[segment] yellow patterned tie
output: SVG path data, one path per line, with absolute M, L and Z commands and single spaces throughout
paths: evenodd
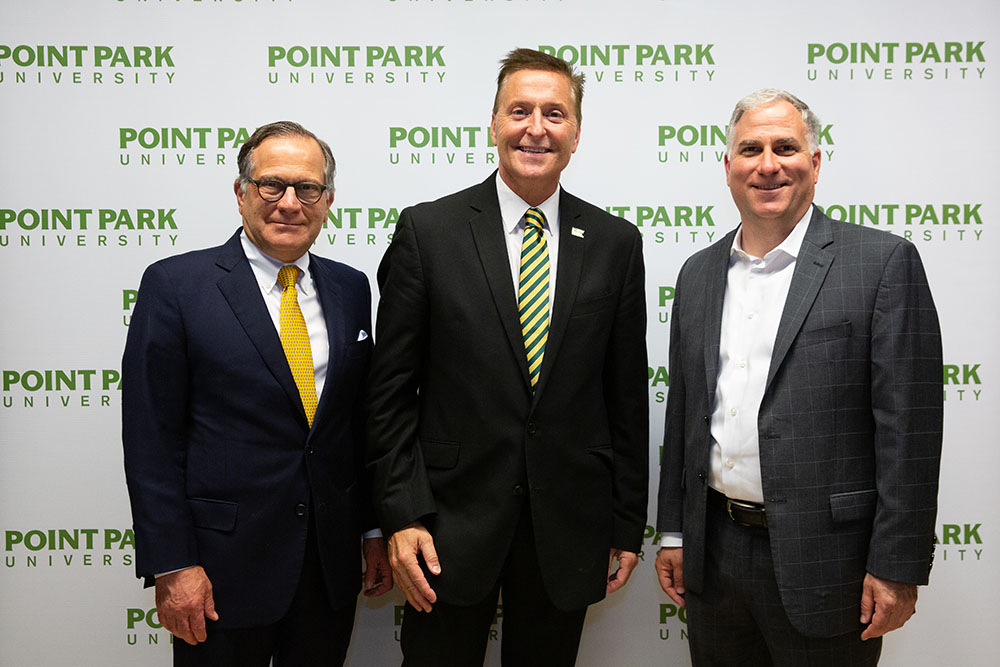
M 278 282 L 283 288 L 280 313 L 280 340 L 301 398 L 310 427 L 311 427 L 317 406 L 317 400 L 314 369 L 308 333 L 304 319 L 298 303 L 296 284 L 300 271 L 297 266 L 287 265 L 279 269 Z
M 525 223 L 520 265 L 518 302 L 520 319 L 529 369 L 531 387 L 534 392 L 538 382 L 546 344 L 549 320 L 549 260 L 547 244 L 543 231 L 545 217 L 541 210 L 534 208 L 529 208 L 524 217 Z

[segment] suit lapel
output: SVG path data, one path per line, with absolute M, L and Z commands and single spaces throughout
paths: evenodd
M 707 264 L 708 274 L 705 279 L 706 295 L 706 319 L 704 349 L 704 355 L 706 374 L 706 385 L 708 392 L 708 405 L 714 405 L 718 373 L 723 307 L 732 245 L 737 229 L 724 236 L 723 240 L 713 247 L 712 256 Z
M 332 398 L 335 393 L 335 382 L 340 370 L 347 343 L 352 341 L 347 338 L 346 321 L 344 315 L 343 293 L 339 285 L 330 274 L 326 267 L 318 261 L 315 256 L 310 256 L 310 270 L 322 308 L 328 336 L 329 351 L 326 378 L 322 395 L 320 396 L 313 428 L 325 412 L 324 407 Z
M 538 384 L 535 394 L 535 401 L 543 392 L 566 330 L 579 287 L 586 248 L 586 221 L 582 215 L 582 208 L 578 199 L 563 190 L 560 195 L 558 259 L 554 304 L 550 315 L 549 330 Z M 571 231 L 576 228 L 585 233 L 578 236 Z
M 770 364 L 765 392 L 774 378 L 813 304 L 834 259 L 834 254 L 826 249 L 833 241 L 830 225 L 826 223 L 825 217 L 815 206 L 795 266 L 794 272 L 780 320 Z
M 266 307 L 249 263 L 244 255 L 238 232 L 222 248 L 216 264 L 226 272 L 217 282 L 218 287 L 266 366 L 301 416 L 302 423 L 307 424 L 305 412 L 278 335 Z
M 530 386 L 529 373 L 515 295 L 503 226 L 500 215 L 495 183 L 495 175 L 491 175 L 480 187 L 478 200 L 472 204 L 472 214 L 469 224 L 492 296 L 514 356 L 518 361 L 526 386 Z

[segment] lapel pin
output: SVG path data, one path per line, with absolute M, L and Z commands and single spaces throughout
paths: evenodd
M 580 238 L 584 238 L 585 230 L 582 229 L 577 227 L 572 227 L 571 231 L 572 235 Z

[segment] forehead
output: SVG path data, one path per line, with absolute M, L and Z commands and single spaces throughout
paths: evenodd
M 745 112 L 734 127 L 734 143 L 749 141 L 757 141 L 787 139 L 793 139 L 806 143 L 806 128 L 799 111 L 791 104 L 784 100 L 778 100 Z
M 543 101 L 551 103 L 559 103 L 568 106 L 572 105 L 573 90 L 569 77 L 562 73 L 548 70 L 525 69 L 517 71 L 509 75 L 504 81 L 501 88 L 501 100 L 506 103 L 520 101 Z
M 310 137 L 295 135 L 285 135 L 267 138 L 253 150 L 253 160 L 255 175 L 290 172 L 305 174 L 321 181 L 325 166 L 324 155 L 318 143 Z

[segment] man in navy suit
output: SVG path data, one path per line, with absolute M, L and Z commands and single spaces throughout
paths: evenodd
M 583 80 L 565 61 L 531 49 L 511 51 L 499 72 L 491 129 L 500 169 L 481 183 L 456 194 L 404 210 L 378 273 L 381 295 L 369 401 L 369 456 L 381 525 L 388 536 L 394 574 L 407 599 L 400 638 L 406 667 L 482 664 L 499 594 L 503 596 L 502 657 L 504 665 L 574 665 L 587 607 L 622 587 L 635 567 L 644 529 L 648 479 L 648 409 L 643 256 L 640 236 L 635 227 L 561 189 L 560 177 L 579 141 Z
M 913 245 L 899 236 L 829 219 L 812 202 L 821 162 L 818 119 L 804 102 L 784 91 L 766 88 L 739 101 L 731 118 L 724 165 L 728 184 L 740 215 L 740 225 L 719 242 L 688 259 L 677 280 L 670 334 L 670 379 L 656 528 L 665 534 L 655 563 L 662 587 L 680 606 L 687 606 L 690 647 L 694 665 L 874 665 L 880 657 L 882 635 L 903 625 L 914 612 L 918 585 L 927 583 L 932 552 L 942 432 L 942 357 L 939 324 L 921 261 Z
M 233 185 L 243 225 L 224 245 L 168 258 L 150 265 L 143 277 L 123 357 L 123 444 L 136 541 L 136 574 L 155 584 L 159 621 L 182 641 L 174 641 L 174 665 L 293 665 L 342 665 L 349 643 L 365 554 L 365 595 L 380 595 L 392 587 L 385 542 L 377 531 L 363 462 L 364 422 L 363 387 L 372 350 L 369 285 L 364 273 L 309 253 L 333 200 L 334 159 L 328 145 L 297 123 L 279 122 L 260 127 L 239 150 L 239 177 Z

